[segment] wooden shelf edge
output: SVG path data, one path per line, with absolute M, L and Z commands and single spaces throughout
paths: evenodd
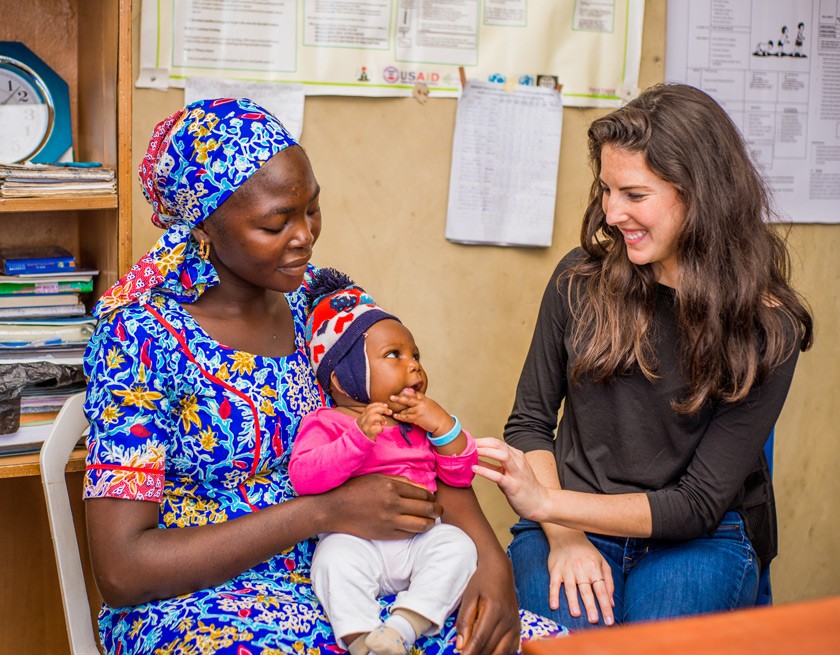
M 0 456 L 0 479 L 33 476 L 40 476 L 39 452 L 2 456 Z M 83 448 L 77 448 L 72 453 L 65 470 L 68 472 L 83 471 L 85 467 L 85 462 L 86 450 Z
M 0 213 L 24 212 L 59 211 L 109 209 L 116 209 L 118 205 L 118 198 L 116 194 L 110 195 L 94 195 L 52 196 L 48 198 L 6 198 L 0 199 Z

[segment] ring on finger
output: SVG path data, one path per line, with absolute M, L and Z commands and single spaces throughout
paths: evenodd
M 604 582 L 606 581 L 602 578 L 600 578 L 598 579 L 594 580 L 590 583 L 593 587 L 595 583 L 600 582 Z

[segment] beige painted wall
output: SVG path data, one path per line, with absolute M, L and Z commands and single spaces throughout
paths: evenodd
M 430 375 L 430 392 L 477 436 L 501 436 L 531 334 L 541 293 L 558 259 L 577 243 L 580 220 L 590 182 L 585 137 L 587 127 L 603 110 L 565 109 L 553 245 L 545 250 L 454 245 L 443 239 L 456 100 L 431 100 L 423 106 L 413 99 L 376 99 L 321 97 L 307 99 L 303 142 L 321 184 L 324 231 L 316 250 L 315 263 L 344 269 L 413 330 Z M 818 320 L 818 345 L 801 359 L 787 405 L 777 426 L 776 473 L 782 552 L 772 568 L 777 603 L 840 593 L 840 565 L 832 551 L 840 545 L 840 445 L 840 404 L 832 400 L 840 378 L 840 348 L 831 336 L 840 316 L 840 301 L 837 294 L 840 269 L 835 253 L 840 250 L 840 226 L 796 226 L 791 233 L 797 283 L 813 305 Z M 137 89 L 134 98 L 134 162 L 139 162 L 154 124 L 183 105 L 183 93 L 178 90 L 163 92 Z M 640 86 L 647 86 L 664 78 L 665 0 L 647 0 Z M 504 545 L 510 540 L 506 529 L 515 517 L 496 488 L 478 481 L 479 498 Z M 137 186 L 134 195 L 134 253 L 139 258 L 160 234 L 148 221 L 149 209 Z M 136 65 L 140 2 L 135 4 L 134 36 Z

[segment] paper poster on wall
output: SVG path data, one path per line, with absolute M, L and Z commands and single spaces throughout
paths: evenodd
M 296 84 L 272 84 L 256 82 L 245 82 L 215 78 L 191 77 L 186 80 L 185 89 L 185 104 L 205 98 L 234 97 L 246 97 L 260 105 L 280 119 L 284 126 L 296 140 L 300 140 L 303 127 L 304 105 L 304 95 L 302 85 Z
M 840 223 L 840 46 L 840 0 L 668 0 L 667 13 L 666 81 L 684 81 L 708 92 L 723 106 L 743 133 L 755 162 L 763 171 L 773 191 L 777 211 L 786 219 L 804 223 Z
M 513 91 L 506 91 L 495 84 L 484 82 L 467 82 L 458 104 L 454 138 L 445 236 L 449 240 L 462 243 L 516 246 L 550 246 L 553 229 L 561 136 L 563 104 L 561 94 L 553 89 L 521 87 Z
M 555 81 L 563 85 L 566 105 L 616 107 L 637 92 L 644 0 L 364 0 L 350 3 L 321 0 L 256 0 L 251 2 L 211 0 L 146 0 L 142 1 L 140 71 L 136 86 L 152 88 L 183 87 L 188 76 L 303 84 L 307 95 L 410 96 L 417 83 L 428 87 L 430 97 L 457 97 L 460 88 L 458 70 L 463 65 L 469 78 L 537 87 L 542 77 L 551 88 Z

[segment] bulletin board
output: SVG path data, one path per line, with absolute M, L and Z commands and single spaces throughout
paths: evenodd
M 370 0 L 359 2 L 325 2 L 321 0 L 144 0 L 142 6 L 140 69 L 137 86 L 151 88 L 182 87 L 188 75 L 303 84 L 307 94 L 382 97 L 409 96 L 418 83 L 428 88 L 430 97 L 457 97 L 459 90 L 459 66 L 472 79 L 531 86 L 563 84 L 565 105 L 614 107 L 635 93 L 638 86 L 644 0 Z

